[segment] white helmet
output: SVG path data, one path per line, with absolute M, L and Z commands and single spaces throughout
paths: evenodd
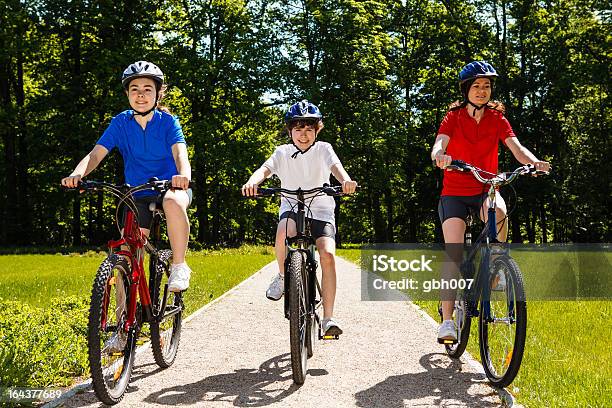
M 164 84 L 164 75 L 160 68 L 154 64 L 150 62 L 144 61 L 138 61 L 134 63 L 129 65 L 124 71 L 122 77 L 122 83 L 126 90 L 129 84 L 132 79 L 143 77 L 150 78 L 156 82 L 160 86 Z

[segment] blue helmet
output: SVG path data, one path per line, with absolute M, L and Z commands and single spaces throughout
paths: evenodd
M 491 79 L 498 76 L 496 71 L 491 64 L 484 61 L 473 61 L 463 67 L 459 75 L 459 79 L 460 83 L 464 83 L 466 81 L 480 77 L 488 77 Z
M 322 119 L 322 115 L 317 106 L 311 103 L 307 100 L 303 100 L 297 103 L 296 103 L 289 108 L 285 115 L 285 124 L 296 120 L 305 119 Z

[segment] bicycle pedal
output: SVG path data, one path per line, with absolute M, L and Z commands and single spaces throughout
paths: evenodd
M 320 337 L 320 339 L 325 340 L 339 340 L 340 335 L 324 335 Z
M 439 344 L 450 345 L 457 344 L 458 342 L 457 340 L 449 339 L 437 339 Z

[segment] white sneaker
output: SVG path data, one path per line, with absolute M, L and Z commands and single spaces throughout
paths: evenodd
M 339 325 L 339 324 L 333 317 L 331 318 L 324 318 L 322 321 L 322 327 L 323 335 L 330 336 L 338 336 L 342 334 L 343 332 Z
M 444 320 L 442 324 L 440 325 L 438 335 L 438 343 L 442 343 L 446 340 L 457 341 L 457 331 L 454 320 Z
M 273 279 L 270 284 L 266 292 L 266 297 L 271 300 L 277 301 L 283 296 L 284 290 L 284 275 L 277 274 Z
M 122 352 L 125 348 L 127 341 L 127 334 L 123 332 L 115 332 L 110 339 L 106 341 L 104 345 L 103 352 L 111 354 Z
M 172 292 L 180 292 L 186 290 L 189 286 L 191 270 L 185 262 L 180 264 L 172 264 L 170 268 L 170 276 L 168 282 L 168 290 Z

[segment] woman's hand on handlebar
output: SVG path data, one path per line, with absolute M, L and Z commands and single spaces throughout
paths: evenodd
M 72 175 L 62 179 L 60 184 L 64 187 L 69 188 L 74 188 L 78 187 L 79 183 L 81 180 L 81 175 L 76 174 L 78 175 Z
M 440 153 L 435 156 L 435 162 L 436 166 L 442 169 L 444 169 L 450 165 L 451 165 L 452 159 L 451 155 L 446 155 L 442 153 Z
M 535 161 L 532 163 L 537 173 L 538 172 L 545 173 L 549 173 L 551 167 L 549 162 L 543 161 Z

